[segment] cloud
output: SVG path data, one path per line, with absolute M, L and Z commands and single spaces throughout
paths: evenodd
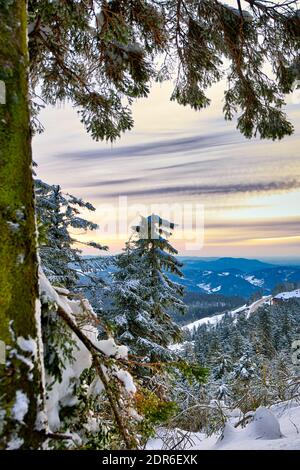
M 55 155 L 56 158 L 62 159 L 83 160 L 86 162 L 87 160 L 120 158 L 121 157 L 152 156 L 159 156 L 163 154 L 189 153 L 190 151 L 200 150 L 211 147 L 215 147 L 233 144 L 240 140 L 241 138 L 238 134 L 233 132 L 219 133 L 213 133 L 180 138 L 167 139 L 151 142 L 144 142 L 140 144 L 125 146 L 116 146 L 109 149 L 107 148 L 102 148 L 90 150 L 75 151 L 66 153 L 60 153 Z
M 74 187 L 87 187 L 106 186 L 118 186 L 118 185 L 134 183 L 138 181 L 142 181 L 143 179 L 144 178 L 134 177 L 133 178 L 129 178 L 110 180 L 106 180 L 81 182 L 74 185 Z
M 212 171 L 212 164 L 218 164 L 223 161 L 224 161 L 224 157 L 219 157 L 221 158 L 213 158 L 196 161 L 192 161 L 183 163 L 169 165 L 163 166 L 157 166 L 149 169 L 146 171 L 168 170 L 188 168 L 190 168 L 193 170 L 200 166 L 201 167 L 208 166 Z
M 300 217 L 286 217 L 282 216 L 281 218 L 272 219 L 260 220 L 255 219 L 247 220 L 239 220 L 238 225 L 239 233 L 250 230 L 255 230 L 256 232 L 267 231 L 272 231 L 276 232 L 285 233 L 288 229 L 289 235 L 294 234 L 298 234 L 300 225 Z M 205 229 L 214 230 L 218 230 L 222 231 L 228 229 L 236 229 L 236 225 L 234 220 L 227 220 L 229 221 L 216 222 L 210 221 L 205 223 Z
M 190 184 L 178 186 L 174 186 L 134 189 L 129 189 L 119 194 L 130 196 L 140 196 L 163 195 L 202 195 L 200 196 L 209 195 L 223 195 L 248 193 L 273 192 L 271 193 L 282 191 L 287 192 L 300 187 L 299 181 L 295 180 L 288 181 L 274 181 L 270 182 L 238 184 L 217 185 L 196 185 Z M 110 193 L 105 196 L 110 197 L 116 195 L 116 193 Z

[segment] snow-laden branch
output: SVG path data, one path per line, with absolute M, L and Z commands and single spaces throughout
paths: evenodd
M 77 376 L 79 376 L 83 370 L 89 367 L 94 367 L 100 381 L 100 389 L 104 390 L 108 399 L 117 426 L 127 449 L 137 448 L 138 444 L 135 438 L 129 433 L 130 422 L 128 419 L 128 410 L 130 401 L 136 390 L 132 377 L 127 371 L 118 367 L 118 361 L 127 359 L 128 350 L 127 347 L 117 345 L 113 339 L 101 340 L 97 339 L 98 333 L 97 328 L 91 324 L 79 325 L 76 321 L 76 316 L 83 314 L 83 307 L 96 321 L 96 317 L 91 307 L 87 301 L 83 304 L 80 300 L 72 300 L 68 299 L 66 291 L 62 292 L 58 289 L 53 288 L 45 276 L 41 271 L 40 276 L 40 287 L 42 298 L 42 302 L 54 305 L 54 309 L 59 317 L 61 318 L 74 334 L 80 347 L 78 361 L 80 358 L 81 364 L 74 362 L 77 369 Z M 58 390 L 63 388 L 63 384 L 58 384 L 57 388 L 51 396 L 56 402 L 54 405 L 54 414 L 58 415 L 57 406 L 60 398 Z M 52 422 L 53 420 L 53 409 L 48 411 L 52 412 Z M 67 379 L 71 378 L 67 373 Z

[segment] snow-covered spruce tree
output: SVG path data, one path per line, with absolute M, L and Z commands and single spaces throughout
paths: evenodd
M 224 378 L 232 368 L 231 359 L 230 355 L 223 352 L 219 352 L 214 358 L 214 362 L 215 366 L 213 370 L 213 374 L 215 379 L 219 380 Z
M 177 325 L 170 319 L 170 312 L 175 310 L 185 313 L 185 306 L 182 300 L 183 292 L 183 287 L 169 278 L 170 273 L 182 277 L 180 269 L 181 264 L 176 258 L 177 250 L 169 243 L 168 238 L 171 234 L 170 230 L 174 229 L 174 224 L 163 220 L 155 214 L 146 218 L 142 217 L 140 225 L 134 228 L 135 232 L 122 254 L 116 257 L 117 270 L 114 275 L 114 281 L 112 287 L 112 305 L 108 313 L 109 320 L 117 327 L 117 336 L 122 343 L 129 346 L 130 352 L 148 361 L 166 360 L 172 358 L 172 354 L 168 347 L 172 342 L 179 340 L 180 336 L 180 331 Z
M 257 312 L 258 316 L 257 327 L 255 333 L 257 337 L 256 352 L 268 358 L 272 358 L 275 353 L 275 349 L 273 345 L 274 341 L 273 342 L 272 334 L 273 330 L 271 322 L 272 321 L 271 314 L 270 310 L 268 308 L 260 307 L 259 311 Z
M 148 217 L 142 217 L 139 225 L 134 228 L 134 232 L 123 253 L 116 257 L 116 270 L 111 288 L 110 307 L 107 311 L 107 317 L 113 326 L 117 337 L 121 343 L 129 347 L 130 358 L 140 387 L 137 397 L 137 409 L 144 418 L 139 429 L 144 440 L 154 435 L 155 426 L 176 426 L 176 414 L 183 414 L 187 402 L 186 398 L 192 396 L 192 389 L 197 395 L 207 376 L 207 370 L 199 365 L 182 359 L 173 351 L 169 349 L 170 344 L 181 339 L 181 332 L 169 315 L 174 311 L 185 313 L 185 306 L 182 300 L 183 287 L 170 278 L 170 274 L 181 277 L 181 264 L 174 256 L 178 253 L 167 240 L 174 228 L 174 224 L 162 219 L 154 214 Z
M 252 345 L 248 342 L 244 350 L 243 354 L 240 358 L 236 363 L 233 370 L 232 377 L 231 388 L 233 400 L 236 400 L 237 404 L 236 406 L 241 409 L 243 413 L 253 409 L 253 399 L 252 388 L 254 381 L 257 377 L 259 373 L 258 364 L 257 365 L 258 358 L 254 354 Z
M 214 398 L 223 402 L 227 404 L 227 400 L 230 396 L 229 377 L 232 369 L 231 356 L 224 352 L 220 352 L 214 356 L 214 362 L 215 366 L 212 370 L 212 376 L 211 380 L 212 382 L 211 387 L 215 394 Z
M 64 194 L 59 185 L 50 185 L 40 180 L 36 180 L 35 185 L 37 218 L 39 223 L 41 232 L 39 252 L 44 273 L 53 285 L 62 286 L 69 288 L 74 288 L 78 279 L 78 270 L 92 277 L 92 267 L 93 259 L 85 259 L 80 256 L 81 250 L 73 246 L 80 243 L 101 250 L 106 250 L 106 247 L 92 241 L 88 242 L 80 242 L 76 239 L 76 235 L 72 235 L 71 231 L 85 233 L 89 230 L 96 230 L 98 225 L 80 216 L 80 211 L 85 208 L 93 212 L 95 209 L 92 204 L 69 194 Z M 101 282 L 97 276 L 96 283 Z

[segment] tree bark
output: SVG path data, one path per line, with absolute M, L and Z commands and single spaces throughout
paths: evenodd
M 39 410 L 42 406 L 43 398 L 41 366 L 41 345 L 39 341 L 38 284 L 38 270 L 32 170 L 31 139 L 28 97 L 27 0 L 0 0 L 0 80 L 5 84 L 6 96 L 0 104 L 0 340 L 4 342 L 6 347 L 6 364 L 0 364 L 0 449 L 14 448 L 31 449 L 40 447 L 40 433 L 36 432 L 36 421 Z

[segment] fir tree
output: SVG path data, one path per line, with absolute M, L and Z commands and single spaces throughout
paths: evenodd
M 254 377 L 255 371 L 255 364 L 254 364 L 252 359 L 253 355 L 250 347 L 247 347 L 244 352 L 244 353 L 237 364 L 234 373 L 235 378 L 238 378 L 246 382 L 250 380 Z
M 227 399 L 231 396 L 228 386 L 224 383 L 223 382 L 219 385 L 216 396 L 217 400 L 219 400 L 225 403 L 226 403 Z
M 272 332 L 271 323 L 270 312 L 268 308 L 260 308 L 258 316 L 258 324 L 256 329 L 257 345 L 257 349 L 259 353 L 263 353 L 264 356 L 270 358 L 274 355 L 274 349 L 272 337 Z
M 147 218 L 142 218 L 140 225 L 134 228 L 136 235 L 131 238 L 122 254 L 116 257 L 117 270 L 114 276 L 114 282 L 112 288 L 112 306 L 109 313 L 110 320 L 117 326 L 118 336 L 121 342 L 129 345 L 131 352 L 150 360 L 171 358 L 171 353 L 167 348 L 170 344 L 180 338 L 180 330 L 170 317 L 170 312 L 176 310 L 185 313 L 185 306 L 181 298 L 183 294 L 183 287 L 170 279 L 170 274 L 182 277 L 180 269 L 181 264 L 176 258 L 177 251 L 172 246 L 167 239 L 171 234 L 170 230 L 174 228 L 174 224 L 164 221 L 160 217 L 153 215 Z
M 220 353 L 219 352 L 214 359 L 214 363 L 216 364 L 215 368 L 213 370 L 213 374 L 216 380 L 222 379 L 229 373 L 232 368 L 231 358 L 229 354 Z
M 78 273 L 79 269 L 83 275 L 93 277 L 91 272 L 95 259 L 82 259 L 81 250 L 73 246 L 79 243 L 101 250 L 108 248 L 92 241 L 88 242 L 80 242 L 71 234 L 71 230 L 84 232 L 96 230 L 98 225 L 80 216 L 80 210 L 87 209 L 94 212 L 95 208 L 91 204 L 69 194 L 63 193 L 59 185 L 50 185 L 40 180 L 36 180 L 35 183 L 37 217 L 41 227 L 40 247 L 39 252 L 44 272 L 52 284 L 69 288 L 74 288 L 79 277 Z M 94 281 L 100 282 L 97 276 Z

